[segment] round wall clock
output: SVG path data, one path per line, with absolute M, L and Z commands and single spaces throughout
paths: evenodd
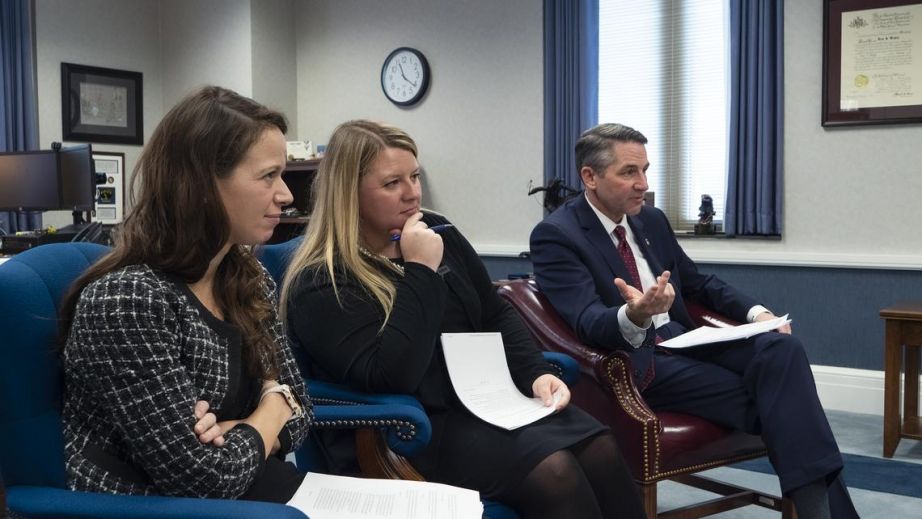
M 400 47 L 391 52 L 385 60 L 381 72 L 381 87 L 386 97 L 395 104 L 401 106 L 408 106 L 419 102 L 425 94 L 429 85 L 430 77 L 430 71 L 428 63 L 422 53 L 415 49 L 407 47 Z

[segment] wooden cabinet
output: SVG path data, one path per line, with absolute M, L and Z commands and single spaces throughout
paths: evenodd
M 283 178 L 294 198 L 293 203 L 283 209 L 290 210 L 295 214 L 283 215 L 269 243 L 278 243 L 289 240 L 302 234 L 309 219 L 309 214 L 311 207 L 311 187 L 319 167 L 320 159 L 312 159 L 303 161 L 288 161 Z

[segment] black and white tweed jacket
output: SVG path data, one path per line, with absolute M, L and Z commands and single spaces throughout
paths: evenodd
M 197 400 L 207 400 L 212 409 L 219 409 L 239 388 L 242 377 L 231 375 L 235 361 L 230 361 L 228 334 L 221 326 L 237 330 L 208 313 L 186 287 L 143 265 L 115 270 L 87 286 L 81 295 L 64 352 L 65 392 L 63 411 L 65 450 L 68 486 L 75 490 L 113 493 L 235 498 L 245 493 L 260 472 L 265 459 L 263 443 L 254 428 L 241 424 L 225 434 L 225 446 L 202 445 L 192 430 L 195 420 L 193 408 Z M 279 436 L 284 453 L 296 449 L 307 434 L 313 416 L 306 390 L 277 314 L 266 325 L 279 344 L 280 382 L 292 385 L 308 412 L 304 418 L 289 421 Z M 266 272 L 266 297 L 275 302 L 275 284 Z M 251 413 L 257 403 L 255 398 L 246 404 L 244 416 Z

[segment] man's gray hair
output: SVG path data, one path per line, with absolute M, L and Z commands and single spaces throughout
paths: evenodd
M 615 161 L 613 142 L 630 142 L 644 144 L 648 142 L 646 136 L 630 127 L 615 123 L 606 123 L 598 125 L 583 132 L 575 146 L 575 153 L 577 172 L 585 166 L 591 167 L 600 177 L 607 167 Z

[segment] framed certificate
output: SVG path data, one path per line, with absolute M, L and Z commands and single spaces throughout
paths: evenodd
M 96 209 L 95 219 L 106 225 L 121 223 L 124 216 L 125 204 L 124 173 L 124 165 L 125 157 L 124 153 L 118 153 L 94 151 L 93 156 L 96 173 L 105 175 L 105 183 L 97 184 Z
M 822 126 L 870 124 L 922 123 L 922 0 L 824 0 L 823 98 Z

